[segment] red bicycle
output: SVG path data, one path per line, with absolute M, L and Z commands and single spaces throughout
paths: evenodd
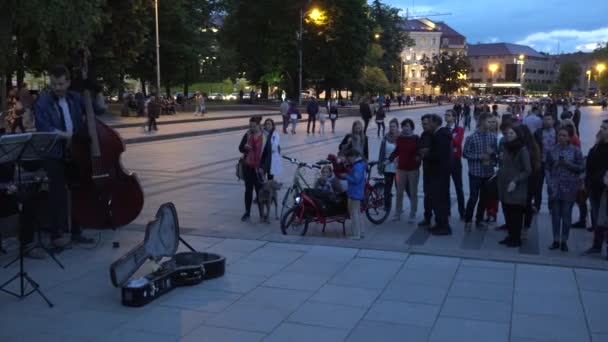
M 303 189 L 295 199 L 295 206 L 286 211 L 281 218 L 281 230 L 283 234 L 298 234 L 302 236 L 306 234 L 311 223 L 322 224 L 324 233 L 328 223 L 336 222 L 342 224 L 343 233 L 346 234 L 345 223 L 350 217 L 347 208 L 347 199 L 346 194 L 334 194 L 329 192 L 313 189 Z M 365 198 L 362 202 L 361 207 L 361 212 L 366 214 L 369 221 L 377 225 L 383 223 L 390 213 L 391 209 L 390 204 L 387 208 L 384 198 L 384 191 L 385 185 L 383 177 L 371 177 L 372 169 L 379 163 L 375 161 L 367 164 L 367 177 L 365 187 Z

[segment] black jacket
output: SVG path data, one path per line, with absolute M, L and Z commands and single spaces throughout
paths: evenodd
M 360 108 L 359 110 L 362 118 L 365 119 L 370 119 L 372 116 L 370 105 L 367 103 L 362 103 L 360 104 Z
M 602 193 L 606 188 L 603 182 L 604 175 L 608 170 L 608 143 L 599 143 L 590 149 L 587 157 L 586 168 L 586 184 L 590 191 L 592 198 L 599 201 L 601 198 Z
M 423 160 L 426 165 L 425 172 L 428 172 L 432 176 L 449 176 L 451 172 L 451 163 L 453 156 L 452 135 L 450 129 L 442 127 L 431 136 L 430 141 L 429 152 L 424 156 Z

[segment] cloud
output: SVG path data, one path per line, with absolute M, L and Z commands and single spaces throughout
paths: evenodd
M 555 30 L 547 32 L 537 32 L 529 35 L 517 42 L 519 44 L 533 46 L 531 45 L 543 46 L 560 44 L 560 50 L 565 51 L 593 51 L 599 42 L 604 42 L 608 41 L 608 27 L 604 27 L 598 29 L 586 31 L 579 30 L 565 29 Z

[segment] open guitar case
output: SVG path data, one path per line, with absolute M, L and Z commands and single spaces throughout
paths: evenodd
M 225 272 L 225 258 L 221 255 L 196 251 L 179 236 L 179 224 L 175 207 L 172 203 L 165 203 L 158 209 L 155 219 L 147 223 L 145 240 L 113 263 L 110 268 L 111 281 L 115 287 L 120 287 L 122 291 L 122 304 L 126 306 L 135 307 L 143 306 L 179 286 L 189 286 L 198 284 L 205 280 L 222 276 Z M 171 258 L 158 265 L 158 269 L 140 278 L 130 279 L 148 259 L 158 263 L 165 257 Z M 190 251 L 175 254 L 181 241 Z

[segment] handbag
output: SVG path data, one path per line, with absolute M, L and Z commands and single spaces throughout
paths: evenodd
M 608 229 L 608 191 L 604 191 L 601 198 L 600 203 L 597 220 L 597 226 L 602 228 L 604 229 Z
M 236 164 L 236 174 L 237 180 L 244 180 L 244 164 L 245 162 L 243 157 L 240 157 Z

